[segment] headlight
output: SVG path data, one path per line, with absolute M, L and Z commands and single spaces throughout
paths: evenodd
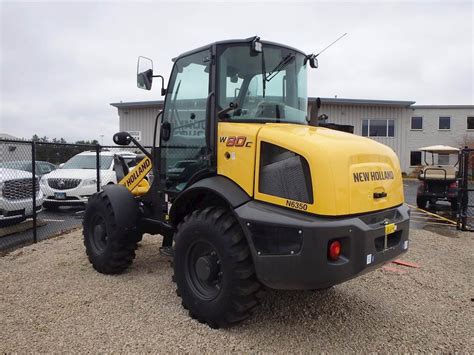
M 95 185 L 97 182 L 97 180 L 95 179 L 85 179 L 83 183 L 83 185 Z
M 45 186 L 47 185 L 47 181 L 45 180 L 47 180 L 45 176 L 41 177 L 40 181 L 40 185 Z

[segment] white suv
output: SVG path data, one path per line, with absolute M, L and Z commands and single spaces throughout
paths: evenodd
M 89 197 L 97 191 L 96 151 L 88 151 L 76 155 L 61 166 L 61 168 L 43 176 L 40 181 L 41 190 L 45 196 L 44 205 L 45 209 L 56 209 L 62 206 L 74 206 L 86 204 Z M 105 151 L 100 151 L 100 185 L 103 186 L 110 184 L 117 183 L 116 175 L 114 167 L 114 155 L 118 155 L 123 157 L 126 163 L 132 165 L 136 158 L 136 154 L 126 151 L 117 152 Z
M 0 168 L 0 227 L 3 227 L 21 222 L 27 218 L 33 216 L 33 189 L 32 174 L 24 171 L 14 169 Z M 36 176 L 36 209 L 38 213 L 42 209 L 43 195 L 39 188 L 38 179 Z

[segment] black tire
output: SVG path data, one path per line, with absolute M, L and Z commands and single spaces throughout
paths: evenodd
M 458 202 L 457 198 L 450 200 L 451 205 L 451 209 L 453 212 L 457 212 L 458 210 Z
M 13 219 L 0 220 L 0 228 L 8 227 L 11 226 L 18 224 L 26 220 L 26 218 L 24 217 L 21 217 Z
M 60 207 L 58 204 L 46 202 L 43 202 L 43 206 L 46 210 L 53 211 L 58 211 Z
M 417 207 L 421 209 L 426 209 L 427 205 L 427 201 L 428 202 L 426 198 L 422 197 L 417 197 L 416 203 L 417 201 Z
M 221 207 L 209 207 L 203 210 L 198 210 L 189 215 L 179 224 L 175 238 L 173 267 L 175 280 L 177 285 L 177 293 L 182 299 L 182 306 L 188 310 L 191 317 L 214 328 L 227 327 L 244 320 L 251 315 L 251 310 L 257 305 L 261 286 L 256 277 L 251 255 L 248 245 L 242 230 L 236 218 L 227 210 Z
M 89 261 L 98 272 L 106 274 L 116 274 L 121 273 L 131 265 L 135 256 L 135 251 L 137 247 L 137 240 L 138 236 L 132 236 L 125 234 L 118 229 L 111 203 L 105 193 L 102 191 L 91 196 L 87 205 L 84 217 L 83 226 L 84 243 Z

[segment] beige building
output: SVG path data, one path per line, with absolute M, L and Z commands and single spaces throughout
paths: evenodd
M 308 107 L 308 112 L 311 118 L 325 114 L 329 117 L 327 122 L 353 126 L 355 134 L 369 137 L 390 147 L 396 152 L 400 159 L 402 171 L 408 173 L 420 163 L 418 148 L 428 145 L 441 144 L 459 147 L 470 141 L 474 141 L 474 105 L 433 105 L 427 106 L 415 105 L 415 101 L 371 100 L 335 98 L 321 98 L 321 108 L 316 113 L 316 98 L 309 98 Z M 110 104 L 118 109 L 119 121 L 119 130 L 128 131 L 141 141 L 143 145 L 152 146 L 154 119 L 163 106 L 163 101 L 144 101 L 142 102 L 123 102 Z M 446 162 L 446 157 L 440 157 L 440 162 Z

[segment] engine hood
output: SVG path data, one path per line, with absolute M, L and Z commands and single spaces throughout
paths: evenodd
M 43 176 L 44 179 L 55 178 L 59 178 L 80 179 L 82 180 L 87 179 L 95 179 L 97 176 L 97 171 L 94 169 L 57 169 Z M 107 183 L 110 180 L 115 180 L 115 172 L 110 170 L 101 170 L 101 179 L 107 179 Z
M 357 214 L 380 210 L 400 205 L 404 202 L 402 177 L 398 158 L 392 149 L 371 139 L 347 133 L 325 128 L 291 124 L 265 124 L 258 130 L 257 139 L 256 165 L 258 170 L 260 165 L 261 143 L 266 142 L 279 146 L 296 153 L 305 158 L 308 164 L 310 172 L 313 198 L 311 203 L 295 203 L 285 198 L 264 194 L 259 190 L 258 175 L 256 175 L 255 198 L 261 200 L 321 215 L 334 216 Z

